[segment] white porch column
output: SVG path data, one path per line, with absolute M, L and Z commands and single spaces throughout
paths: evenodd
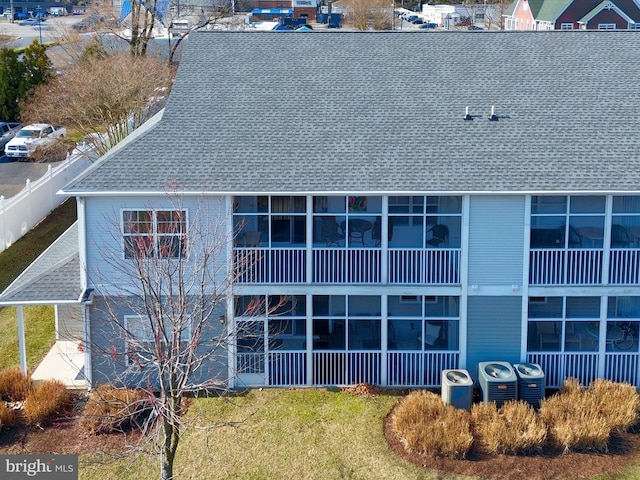
M 25 342 L 24 318 L 23 313 L 23 306 L 19 304 L 16 308 L 17 313 L 18 327 L 19 345 L 20 365 L 22 373 L 26 375 L 27 373 L 26 349 Z

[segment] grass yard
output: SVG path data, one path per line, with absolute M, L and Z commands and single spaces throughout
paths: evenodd
M 25 334 L 26 343 L 27 365 L 32 372 L 39 362 L 49 350 L 53 344 L 55 335 L 54 314 L 53 306 L 30 306 L 24 308 Z M 18 329 L 16 311 L 15 307 L 0 308 L 0 330 L 2 334 L 2 341 L 0 341 L 0 370 L 13 366 L 20 366 L 18 339 Z
M 251 390 L 244 395 L 228 399 L 203 399 L 194 401 L 189 410 L 188 417 L 195 422 L 183 438 L 178 451 L 175 473 L 179 479 L 261 479 L 391 479 L 445 479 L 450 480 L 468 478 L 454 475 L 442 475 L 435 471 L 428 471 L 405 462 L 387 448 L 382 429 L 382 421 L 399 398 L 394 394 L 367 397 L 357 396 L 347 392 L 322 389 L 285 390 L 281 389 Z M 92 455 L 82 455 L 79 479 L 87 480 L 122 479 L 141 480 L 158 478 L 157 463 L 141 457 L 114 460 Z
M 588 454 L 551 458 L 538 457 L 534 466 L 522 462 L 523 456 L 500 456 L 488 463 L 477 459 L 465 460 L 468 476 L 446 472 L 449 465 L 444 461 L 432 461 L 427 469 L 407 462 L 389 448 L 383 434 L 383 420 L 398 400 L 400 394 L 390 393 L 373 396 L 359 396 L 349 392 L 325 389 L 257 389 L 230 399 L 213 398 L 196 400 L 190 406 L 188 417 L 193 423 L 185 433 L 179 447 L 174 473 L 177 479 L 207 480 L 215 479 L 262 480 L 298 479 L 425 480 L 480 480 L 490 478 L 543 478 L 546 467 L 559 469 L 547 462 L 565 462 L 566 479 L 587 478 L 594 480 L 634 480 L 640 478 L 640 467 L 636 461 L 621 469 L 615 468 L 617 455 L 612 455 L 611 473 L 600 475 L 582 475 L 582 464 L 599 454 Z M 155 457 L 138 454 L 122 458 L 83 453 L 80 457 L 80 480 L 156 480 L 158 476 L 158 463 Z M 519 472 L 518 477 L 509 477 L 509 472 Z M 528 470 L 518 471 L 518 464 Z
M 76 220 L 76 205 L 75 200 L 69 199 L 53 211 L 50 215 L 27 234 L 10 247 L 0 254 L 0 291 L 4 290 L 18 275 Z M 33 370 L 49 349 L 53 343 L 55 331 L 53 306 L 34 306 L 24 308 L 27 363 L 29 369 Z M 2 334 L 0 342 L 0 369 L 12 366 L 19 365 L 19 358 L 17 324 L 15 307 L 0 308 L 0 330 Z

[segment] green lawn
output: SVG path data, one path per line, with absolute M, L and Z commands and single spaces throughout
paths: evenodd
M 174 474 L 180 479 L 262 479 L 383 479 L 388 480 L 425 479 L 444 479 L 450 480 L 466 478 L 429 472 L 405 462 L 388 449 L 382 433 L 382 421 L 397 400 L 398 396 L 392 394 L 375 397 L 359 397 L 347 392 L 322 389 L 259 389 L 231 399 L 216 398 L 197 400 L 191 406 L 187 417 L 194 422 L 180 443 Z M 141 456 L 90 464 L 101 457 L 86 455 L 81 457 L 80 476 L 82 480 L 126 479 L 139 480 L 158 478 L 157 462 Z
M 188 418 L 192 423 L 183 437 L 178 450 L 174 473 L 177 479 L 207 480 L 226 479 L 249 480 L 313 479 L 408 480 L 481 480 L 476 477 L 467 477 L 424 469 L 406 462 L 388 449 L 382 430 L 382 421 L 399 398 L 393 393 L 371 397 L 360 397 L 344 391 L 321 389 L 254 389 L 244 395 L 229 399 L 214 398 L 197 400 L 189 407 Z M 92 454 L 80 456 L 79 480 L 155 480 L 159 478 L 157 457 L 140 455 L 120 458 Z M 640 467 L 637 463 L 622 473 L 592 477 L 591 480 L 634 480 L 640 478 Z M 578 473 L 567 471 L 567 479 Z
M 24 269 L 76 220 L 76 207 L 75 200 L 69 199 L 56 209 L 30 232 L 0 254 L 0 291 L 4 290 Z M 55 330 L 53 306 L 33 306 L 24 308 L 26 347 L 28 369 L 33 370 L 49 349 L 54 341 Z M 16 308 L 10 308 L 0 308 L 0 370 L 10 366 L 19 365 L 19 358 Z

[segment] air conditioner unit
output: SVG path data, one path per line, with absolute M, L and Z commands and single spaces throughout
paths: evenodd
M 480 362 L 478 365 L 478 378 L 482 395 L 482 402 L 495 402 L 498 408 L 502 406 L 506 401 L 517 399 L 517 377 L 511 365 L 507 362 L 501 362 L 495 361 L 493 362 Z
M 545 396 L 545 387 L 546 389 L 545 375 L 540 365 L 531 363 L 513 364 L 518 380 L 518 395 L 519 399 L 524 400 L 535 408 L 539 408 L 541 401 Z
M 474 383 L 468 371 L 461 369 L 446 369 L 442 371 L 441 379 L 442 385 L 441 395 L 444 405 L 451 405 L 457 408 L 469 410 L 471 409 Z

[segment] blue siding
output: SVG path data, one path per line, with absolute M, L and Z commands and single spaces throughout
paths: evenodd
M 525 198 L 521 196 L 504 196 L 472 196 L 470 200 L 469 231 L 469 284 L 484 285 L 521 285 L 523 278 Z
M 488 361 L 505 361 L 517 364 L 520 360 L 522 300 L 520 296 L 508 297 L 489 297 L 475 296 L 468 299 L 467 317 L 467 368 L 476 382 L 477 380 L 477 366 L 479 362 Z

